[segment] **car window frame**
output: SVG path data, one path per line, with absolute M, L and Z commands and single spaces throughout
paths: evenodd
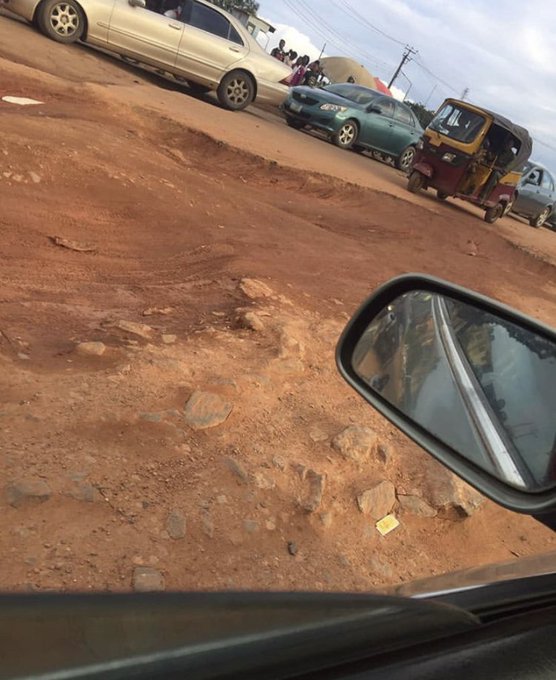
M 396 102 L 389 97 L 384 96 L 379 98 L 375 101 L 371 103 L 373 107 L 381 107 L 385 104 L 391 106 L 391 113 L 387 114 L 382 111 L 378 114 L 386 118 L 393 120 L 395 120 L 394 114 L 396 109 Z
M 554 181 L 552 175 L 548 171 L 544 171 L 542 175 L 541 182 L 541 188 L 546 190 L 547 192 L 552 193 L 554 192 Z M 545 181 L 548 183 L 545 185 Z
M 186 10 L 179 19 L 187 26 L 196 30 L 203 31 L 211 36 L 225 41 L 232 44 L 236 44 L 245 47 L 245 42 L 240 33 L 231 21 L 221 12 L 215 7 L 211 7 L 197 0 L 185 0 L 184 5 Z M 195 7 L 199 7 L 206 12 L 212 12 L 220 17 L 228 26 L 227 37 L 223 36 L 201 27 L 192 24 L 193 12 Z M 231 38 L 232 30 L 240 41 Z
M 414 117 L 412 111 L 406 106 L 400 102 L 395 102 L 394 104 L 394 108 L 395 106 L 393 118 L 396 123 L 406 125 L 411 127 L 415 127 Z M 407 115 L 409 121 L 402 120 L 396 116 L 398 111 L 402 112 Z

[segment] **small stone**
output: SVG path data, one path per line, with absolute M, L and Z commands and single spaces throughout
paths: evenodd
M 309 483 L 309 492 L 307 497 L 302 504 L 303 509 L 310 513 L 317 511 L 321 504 L 326 482 L 326 476 L 315 472 L 314 470 L 308 470 L 306 477 Z
M 33 171 L 29 171 L 29 173 L 28 173 L 33 183 L 37 184 L 41 182 L 41 176 L 35 172 Z
M 142 566 L 138 566 L 134 569 L 133 576 L 133 589 L 138 592 L 165 591 L 165 580 L 163 574 L 159 571 L 151 567 Z
M 298 463 L 291 463 L 291 467 L 303 482 L 306 478 L 308 470 L 306 466 L 302 464 Z
M 363 514 L 371 515 L 372 519 L 379 520 L 389 514 L 395 504 L 396 498 L 394 485 L 388 481 L 383 481 L 374 487 L 361 493 L 357 498 L 357 502 L 360 510 Z
M 208 512 L 204 512 L 202 518 L 202 526 L 203 532 L 207 537 L 212 539 L 214 535 L 214 524 L 210 515 Z
M 260 472 L 256 472 L 253 477 L 254 477 L 254 481 L 257 488 L 264 490 L 269 490 L 274 489 L 276 485 L 275 481 L 267 476 Z
M 265 521 L 265 528 L 269 531 L 275 531 L 277 526 L 275 520 L 271 518 Z
M 30 359 L 30 357 L 28 354 L 21 352 L 20 351 L 17 355 L 18 358 L 25 361 Z
M 175 310 L 171 307 L 166 307 L 162 308 L 156 307 L 150 307 L 143 311 L 143 316 L 149 316 L 157 314 L 162 315 L 168 315 L 170 314 Z
M 106 350 L 106 345 L 102 342 L 80 342 L 75 348 L 76 353 L 82 356 L 87 357 L 99 357 L 103 355 Z
M 282 456 L 276 455 L 272 457 L 272 463 L 277 469 L 281 470 L 285 470 L 287 464 L 285 459 Z
M 182 513 L 178 510 L 173 510 L 169 515 L 166 522 L 166 530 L 171 538 L 175 540 L 183 539 L 186 534 L 186 519 Z
M 51 490 L 49 486 L 44 480 L 36 479 L 25 479 L 9 484 L 6 488 L 6 495 L 8 503 L 12 506 L 18 508 L 25 504 L 39 504 L 48 500 L 51 496 Z
M 177 341 L 177 336 L 173 334 L 163 334 L 161 337 L 163 343 L 169 345 L 169 344 L 173 344 Z
M 244 278 L 239 284 L 242 291 L 248 298 L 253 299 L 271 297 L 273 293 L 272 289 L 266 284 L 261 281 L 256 279 Z
M 322 429 L 318 427 L 313 427 L 309 432 L 309 438 L 316 443 L 328 440 L 328 433 Z
M 193 393 L 186 405 L 185 410 L 185 421 L 194 429 L 198 430 L 211 428 L 219 425 L 225 422 L 229 416 L 233 408 L 232 404 L 226 401 L 217 394 L 198 390 Z
M 288 552 L 290 555 L 295 556 L 298 552 L 298 547 L 296 543 L 292 541 L 291 541 L 287 543 L 287 548 Z
M 332 526 L 333 520 L 333 516 L 332 512 L 328 511 L 329 512 L 320 513 L 319 518 L 321 522 L 325 528 L 329 528 Z
M 242 315 L 241 320 L 242 325 L 246 328 L 254 331 L 259 332 L 263 331 L 265 327 L 263 322 L 259 315 L 252 311 L 247 311 Z
M 228 457 L 225 459 L 225 463 L 229 470 L 235 475 L 237 479 L 244 483 L 248 483 L 249 476 L 244 466 L 239 462 L 232 458 Z
M 335 437 L 332 443 L 333 448 L 340 453 L 343 457 L 359 462 L 363 462 L 369 458 L 377 443 L 377 434 L 369 428 L 357 425 L 350 425 Z
M 418 496 L 414 495 L 402 495 L 398 494 L 398 500 L 402 508 L 411 514 L 424 517 L 435 517 L 437 514 L 437 510 L 432 507 L 424 500 Z
M 391 456 L 390 450 L 388 446 L 384 444 L 379 444 L 377 448 L 377 450 L 378 458 L 382 461 L 380 462 L 386 463 L 390 460 Z
M 130 334 L 136 335 L 146 340 L 150 340 L 153 329 L 149 326 L 145 324 L 124 320 L 119 320 L 110 326 Z
M 305 356 L 305 344 L 295 335 L 293 331 L 286 327 L 282 329 L 280 336 L 280 341 L 279 356 L 282 358 L 288 358 L 293 357 L 301 359 Z
M 254 533 L 258 531 L 259 525 L 257 521 L 249 519 L 247 519 L 243 521 L 243 526 L 246 532 L 249 533 Z
M 71 496 L 76 500 L 86 502 L 94 502 L 99 496 L 97 489 L 91 484 L 87 482 L 82 481 L 77 483 L 70 493 Z

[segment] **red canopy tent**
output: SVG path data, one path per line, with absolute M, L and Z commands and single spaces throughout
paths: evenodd
M 377 77 L 375 77 L 375 89 L 382 93 L 392 97 L 393 95 L 389 88 L 386 85 L 386 84 Z

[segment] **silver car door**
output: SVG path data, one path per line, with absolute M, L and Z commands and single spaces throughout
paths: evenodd
M 184 15 L 185 27 L 179 46 L 176 65 L 186 78 L 189 75 L 198 82 L 215 84 L 219 82 L 224 74 L 231 69 L 234 64 L 248 55 L 250 50 L 240 33 L 240 29 L 235 27 L 232 17 L 227 17 L 225 13 L 201 3 L 194 1 L 188 3 L 188 12 Z
M 110 20 L 108 39 L 110 49 L 134 57 L 146 63 L 156 66 L 174 66 L 176 61 L 178 48 L 183 31 L 184 25 L 180 21 L 132 4 L 135 0 L 115 0 L 114 6 Z

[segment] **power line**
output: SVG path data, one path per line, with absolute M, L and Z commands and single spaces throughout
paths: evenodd
M 357 21 L 357 22 L 362 24 L 386 38 L 402 46 L 407 44 L 395 38 L 373 24 L 356 10 L 356 9 L 345 0 L 340 0 L 340 3 L 351 17 Z
M 391 68 L 391 65 L 381 61 L 360 49 L 354 50 L 353 45 L 349 45 L 339 33 L 328 24 L 322 21 L 321 17 L 313 17 L 311 10 L 302 5 L 299 1 L 291 0 L 283 0 L 289 9 L 301 19 L 301 21 L 311 28 L 325 40 L 341 52 L 348 54 L 353 53 L 363 61 L 368 61 L 374 64 L 380 68 Z

